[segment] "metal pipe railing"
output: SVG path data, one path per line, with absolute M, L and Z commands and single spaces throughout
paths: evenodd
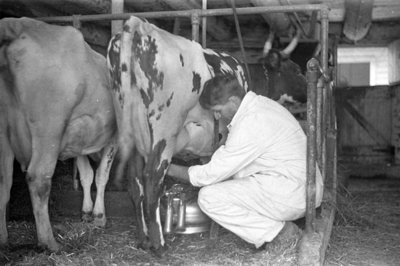
M 233 13 L 232 9 L 228 8 L 224 8 L 222 9 L 210 9 L 206 10 L 198 9 L 187 10 L 165 11 L 145 12 L 129 13 L 107 14 L 83 15 L 79 16 L 81 21 L 117 20 L 124 20 L 129 19 L 130 16 L 134 16 L 148 18 L 160 18 L 191 17 L 193 13 L 198 13 L 200 17 L 207 16 L 215 16 L 232 15 Z M 328 10 L 328 6 L 321 4 L 311 4 L 309 5 L 276 6 L 267 7 L 269 6 L 255 7 L 244 7 L 236 9 L 238 15 L 243 15 L 267 13 L 286 12 L 292 12 L 308 10 L 310 11 L 317 10 L 317 11 Z M 72 16 L 58 16 L 56 17 L 40 17 L 34 18 L 45 22 L 72 22 Z
M 321 56 L 322 72 L 321 81 L 323 85 L 322 88 L 322 100 L 321 135 L 321 163 L 323 180 L 325 180 L 327 172 L 327 166 L 326 168 L 327 160 L 326 155 L 327 151 L 326 149 L 327 147 L 326 138 L 328 130 L 328 112 L 331 110 L 328 107 L 328 100 L 327 95 L 328 97 L 327 86 L 329 81 L 328 72 L 328 45 L 323 45 L 321 48 Z M 321 42 L 328 44 L 328 26 L 329 28 L 328 12 L 323 10 L 321 13 Z
M 199 28 L 200 24 L 200 17 L 198 13 L 197 12 L 193 12 L 191 16 L 192 32 L 192 40 L 199 42 L 199 38 L 200 30 Z

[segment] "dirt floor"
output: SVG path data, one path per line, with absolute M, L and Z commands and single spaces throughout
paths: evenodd
M 136 248 L 135 227 L 132 219 L 122 218 L 110 218 L 107 229 L 102 229 L 80 222 L 79 216 L 67 217 L 60 215 L 60 210 L 51 210 L 52 222 L 57 240 L 63 245 L 64 250 L 55 254 L 35 249 L 36 235 L 32 219 L 28 211 L 23 211 L 25 216 L 11 215 L 11 220 L 8 225 L 10 246 L 0 250 L 0 265 L 136 265 L 286 265 L 297 265 L 296 243 L 283 250 L 278 247 L 268 247 L 262 250 L 258 250 L 224 229 L 220 229 L 219 236 L 216 240 L 210 240 L 208 233 L 185 235 L 171 235 L 166 237 L 167 251 L 163 258 L 157 258 L 150 252 L 144 251 Z M 400 259 L 400 179 L 371 178 L 367 179 L 351 178 L 347 192 L 340 195 L 337 215 L 326 257 L 325 265 L 399 265 Z M 20 204 L 15 208 L 22 209 Z

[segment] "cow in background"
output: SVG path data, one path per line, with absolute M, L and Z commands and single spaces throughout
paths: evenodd
M 270 33 L 264 47 L 263 51 L 262 64 L 264 69 L 265 79 L 265 89 L 257 91 L 257 93 L 268 97 L 278 102 L 294 113 L 299 112 L 303 112 L 306 110 L 307 94 L 307 84 L 305 76 L 302 73 L 300 66 L 289 59 L 290 55 L 297 45 L 300 37 L 300 30 L 297 30 L 296 34 L 287 47 L 281 51 L 272 47 L 274 36 L 274 32 Z
M 14 157 L 26 173 L 36 225 L 38 245 L 56 252 L 60 248 L 54 237 L 48 215 L 48 203 L 53 173 L 58 159 L 62 160 L 77 156 L 77 162 L 83 184 L 85 195 L 83 206 L 83 212 L 93 212 L 96 224 L 104 225 L 106 221 L 104 209 L 104 191 L 116 147 L 114 140 L 116 129 L 115 115 L 109 90 L 111 84 L 105 58 L 91 49 L 79 31 L 72 27 L 57 26 L 26 18 L 8 18 L 0 20 L 0 192 L 0 245 L 6 244 L 8 240 L 6 224 L 6 205 L 9 200 L 12 181 L 13 163 Z M 96 174 L 97 195 L 94 209 L 90 196 L 90 188 L 93 178 L 93 173 L 86 155 L 102 152 L 101 162 Z
M 160 198 L 163 192 L 163 180 L 173 156 L 185 150 L 203 156 L 212 154 L 213 126 L 213 113 L 202 108 L 198 102 L 205 82 L 217 74 L 235 75 L 246 90 L 248 86 L 243 68 L 236 59 L 226 54 L 202 48 L 198 43 L 167 32 L 136 17 L 132 17 L 124 23 L 123 33 L 114 36 L 110 42 L 108 50 L 108 63 L 113 81 L 113 90 L 119 134 L 119 151 L 130 167 L 129 190 L 134 203 L 138 227 L 139 247 L 146 249 L 151 248 L 158 254 L 163 251 L 164 241 L 160 215 Z M 223 137 L 218 141 L 223 142 Z M 220 124 L 220 128 L 226 127 Z

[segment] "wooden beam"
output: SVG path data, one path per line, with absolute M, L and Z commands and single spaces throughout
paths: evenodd
M 343 31 L 344 35 L 350 40 L 356 42 L 360 40 L 366 36 L 370 27 L 372 22 L 372 18 L 373 0 L 345 0 L 345 17 Z

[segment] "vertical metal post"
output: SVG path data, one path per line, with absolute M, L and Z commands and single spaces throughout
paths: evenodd
M 198 12 L 193 12 L 191 16 L 192 32 L 192 40 L 199 42 L 199 31 L 200 17 Z
M 206 44 L 207 28 L 207 18 L 208 17 L 204 16 L 202 18 L 202 47 L 205 48 L 206 48 Z M 202 0 L 202 10 L 207 10 L 207 0 Z
M 327 172 L 327 166 L 326 168 L 327 160 L 327 146 L 326 139 L 329 125 L 328 116 L 331 111 L 330 105 L 328 101 L 328 89 L 330 78 L 328 75 L 328 32 L 329 22 L 328 18 L 329 12 L 326 8 L 321 11 L 321 41 L 322 45 L 321 50 L 321 60 L 323 75 L 321 76 L 322 92 L 322 105 L 321 128 L 321 162 L 321 166 L 322 176 L 324 181 L 326 180 Z
M 181 24 L 179 16 L 178 18 L 177 16 L 174 20 L 173 30 L 173 34 L 178 35 L 179 35 L 180 31 Z
M 323 107 L 322 106 L 323 103 L 322 98 L 323 85 L 322 80 L 319 80 L 316 89 L 316 104 L 315 108 L 316 116 L 316 137 L 317 157 L 317 161 L 323 176 L 324 177 L 323 171 L 322 156 L 322 126 L 323 122 L 322 121 L 322 115 L 323 117 L 322 111 Z
M 72 17 L 73 27 L 74 27 L 79 30 L 81 29 L 81 23 L 80 16 L 82 15 L 72 15 Z
M 111 12 L 112 14 L 123 13 L 124 11 L 124 0 L 112 0 L 111 3 Z M 122 30 L 123 24 L 123 20 L 112 20 L 111 23 L 111 36 L 113 36 L 119 32 L 123 31 Z
M 199 42 L 199 28 L 200 16 L 198 12 L 194 12 L 191 17 L 192 29 L 192 40 Z M 215 119 L 214 120 L 214 131 L 213 146 L 214 152 L 217 147 L 218 149 L 218 134 L 219 130 L 218 125 L 219 127 L 219 121 Z M 219 229 L 219 225 L 215 222 L 213 221 L 211 222 L 210 233 L 210 239 L 216 239 L 218 236 Z
M 315 217 L 316 193 L 316 179 L 317 143 L 316 133 L 318 133 L 317 126 L 318 126 L 316 112 L 318 108 L 317 103 L 317 84 L 319 76 L 319 64 L 317 59 L 313 58 L 307 62 L 307 119 L 308 123 L 307 146 L 307 171 L 306 194 L 306 233 L 310 233 L 314 231 Z

